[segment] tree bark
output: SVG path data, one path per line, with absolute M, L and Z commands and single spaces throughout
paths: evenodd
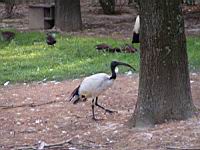
M 16 0 L 6 0 L 5 3 L 6 19 L 7 18 L 11 18 L 14 13 L 15 1 Z
M 57 0 L 55 1 L 56 5 L 56 17 L 55 23 L 57 28 L 61 29 L 63 31 L 74 31 L 81 30 L 82 26 L 81 14 L 80 7 L 80 0 Z
M 190 84 L 187 55 L 186 46 L 186 39 L 184 31 L 184 22 L 181 7 L 181 0 L 140 0 L 140 18 L 141 23 L 140 38 L 141 47 L 140 64 L 140 71 L 139 88 L 138 99 L 134 113 L 129 122 L 131 126 L 141 127 L 154 126 L 154 124 L 163 123 L 167 120 L 180 120 L 189 118 L 194 114 L 195 110 L 192 100 Z
M 99 4 L 99 0 L 91 0 L 92 7 L 93 6 L 97 6 Z
M 134 3 L 133 2 L 133 0 L 128 0 L 128 4 Z
M 115 12 L 115 0 L 99 0 L 99 2 L 102 8 L 104 13 L 109 15 L 110 14 L 114 14 Z

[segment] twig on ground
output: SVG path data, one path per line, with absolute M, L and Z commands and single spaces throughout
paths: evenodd
M 174 146 L 167 146 L 166 148 L 170 150 L 200 150 L 200 146 L 196 146 L 186 147 L 180 147 L 176 146 L 178 147 Z
M 69 143 L 67 144 L 71 144 L 71 142 L 73 138 L 72 138 L 68 139 L 68 140 L 56 143 L 51 144 L 53 143 L 45 145 L 44 147 L 47 148 L 59 146 L 64 146 L 62 145 Z
M 15 105 L 5 106 L 0 106 L 1 109 L 10 109 L 22 107 L 36 107 L 46 105 L 60 102 L 64 102 L 64 100 L 59 100 L 61 101 L 55 100 L 54 101 L 50 101 L 45 103 L 38 104 L 32 103 L 19 105 Z
M 71 144 L 71 140 L 74 138 L 70 138 L 70 139 L 60 142 L 56 143 L 45 144 L 43 148 L 41 149 L 47 148 L 51 148 L 55 147 L 62 146 L 68 143 L 69 144 Z M 38 150 L 38 146 L 26 146 L 28 147 L 25 146 L 23 147 L 14 148 L 17 150 Z
M 37 148 L 33 146 L 29 146 L 31 147 L 20 147 L 15 150 L 37 150 Z

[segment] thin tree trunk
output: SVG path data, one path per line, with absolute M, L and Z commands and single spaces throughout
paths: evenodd
M 56 27 L 64 31 L 76 31 L 81 29 L 82 25 L 81 15 L 80 6 L 80 0 L 57 0 L 55 1 L 56 5 Z
M 128 0 L 128 4 L 134 3 L 133 2 L 133 0 Z
M 171 119 L 179 120 L 186 119 L 192 116 L 194 113 L 195 108 L 192 101 L 188 65 L 186 46 L 186 39 L 184 31 L 184 22 L 180 5 L 181 1 L 177 0 L 140 0 L 141 27 L 140 34 L 141 52 L 140 73 L 139 88 L 138 99 L 133 116 L 130 121 L 130 125 L 139 127 L 152 126 L 155 124 L 164 122 Z
M 5 3 L 6 19 L 7 18 L 13 17 L 12 16 L 14 12 L 13 13 L 15 5 L 15 0 L 6 0 Z
M 114 14 L 115 12 L 115 0 L 99 0 L 99 2 L 102 8 L 104 13 L 109 15 L 110 14 Z

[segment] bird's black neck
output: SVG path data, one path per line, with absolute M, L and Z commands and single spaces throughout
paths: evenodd
M 116 75 L 115 68 L 117 66 L 111 66 L 112 76 L 111 74 L 110 81 L 112 79 L 116 79 Z

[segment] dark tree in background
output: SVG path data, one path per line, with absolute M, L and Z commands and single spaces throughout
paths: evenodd
M 0 2 L 6 3 L 5 4 L 5 12 L 6 18 L 11 18 L 14 13 L 15 1 L 16 0 L 0 0 Z
M 152 126 L 155 124 L 164 122 L 171 119 L 178 120 L 186 119 L 194 115 L 195 109 L 192 100 L 190 84 L 187 55 L 186 46 L 186 39 L 184 31 L 184 22 L 181 7 L 181 0 L 140 0 L 140 15 L 141 20 L 140 41 L 141 45 L 140 64 L 140 71 L 139 88 L 138 99 L 135 111 L 130 121 L 130 125 L 139 127 Z
M 80 8 L 80 0 L 57 0 L 55 1 L 56 5 L 56 17 L 55 21 L 56 27 L 62 30 L 63 31 L 76 31 L 81 29 L 82 27 L 81 11 Z
M 128 0 L 128 4 L 134 3 L 133 2 L 134 0 Z
M 115 0 L 99 0 L 99 2 L 102 8 L 104 13 L 107 14 L 114 14 L 115 12 Z
M 184 3 L 188 5 L 195 5 L 195 0 L 182 0 L 182 3 Z

